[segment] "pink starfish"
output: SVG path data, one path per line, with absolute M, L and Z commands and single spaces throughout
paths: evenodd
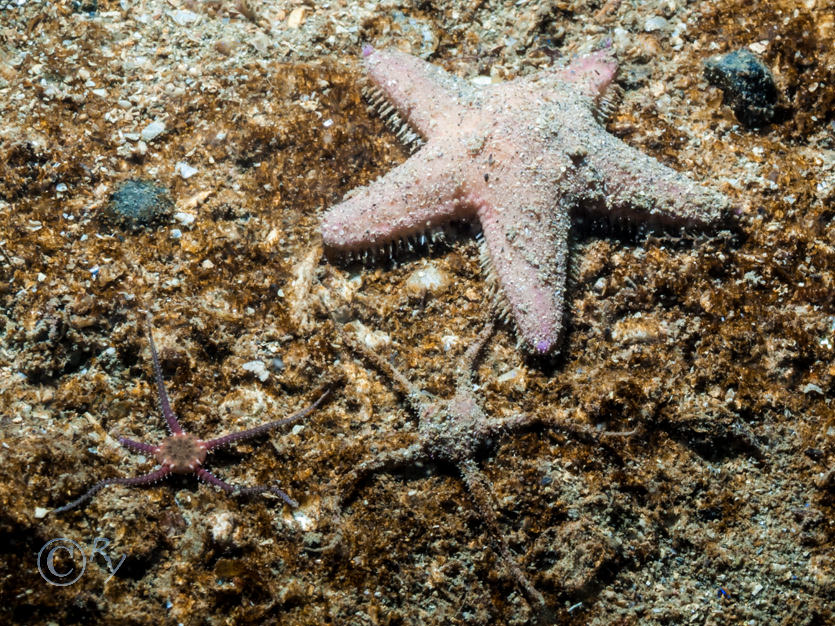
M 105 479 L 95 484 L 84 495 L 53 511 L 59 513 L 73 509 L 91 498 L 104 487 L 114 484 L 129 486 L 150 485 L 171 474 L 193 473 L 201 480 L 222 490 L 228 494 L 254 495 L 268 491 L 277 495 L 293 508 L 299 504 L 277 486 L 258 486 L 244 488 L 230 485 L 202 467 L 208 453 L 238 441 L 254 438 L 278 427 L 299 421 L 318 407 L 328 395 L 328 390 L 311 405 L 285 418 L 260 425 L 250 429 L 208 440 L 204 440 L 184 431 L 171 407 L 165 388 L 149 320 L 148 333 L 160 407 L 171 434 L 157 446 L 119 436 L 118 442 L 126 448 L 153 456 L 159 464 L 159 468 L 149 473 L 137 477 L 123 478 L 116 477 Z
M 483 231 L 483 255 L 502 316 L 510 315 L 526 348 L 540 354 L 554 353 L 561 330 L 570 214 L 578 208 L 616 217 L 622 216 L 674 225 L 706 225 L 720 219 L 729 205 L 725 196 L 701 186 L 607 133 L 599 120 L 607 115 L 618 65 L 610 45 L 559 69 L 549 69 L 505 83 L 480 88 L 420 59 L 401 52 L 363 49 L 368 75 L 379 92 L 373 102 L 385 116 L 399 113 L 426 142 L 411 158 L 369 186 L 360 188 L 326 213 L 321 226 L 324 243 L 329 250 L 353 258 L 361 252 L 398 249 L 404 242 L 409 246 L 447 221 L 477 219 Z M 404 128 L 406 138 L 417 138 Z

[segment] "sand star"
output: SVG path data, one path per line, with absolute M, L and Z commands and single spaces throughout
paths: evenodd
M 483 233 L 482 255 L 501 316 L 512 318 L 525 348 L 540 354 L 554 353 L 561 332 L 570 216 L 577 208 L 616 218 L 621 216 L 670 225 L 705 225 L 718 221 L 728 207 L 728 200 L 608 134 L 601 124 L 609 112 L 617 64 L 610 44 L 559 69 L 548 69 L 508 82 L 480 88 L 414 56 L 399 52 L 363 49 L 367 72 L 377 90 L 373 102 L 385 116 L 401 116 L 407 123 L 400 136 L 414 139 L 411 128 L 426 142 L 411 158 L 369 186 L 358 189 L 324 215 L 321 230 L 327 250 L 353 258 L 359 253 L 393 250 L 425 240 L 426 235 L 450 220 L 478 220 Z

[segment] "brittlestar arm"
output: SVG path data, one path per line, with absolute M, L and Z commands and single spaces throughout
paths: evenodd
M 411 408 L 419 414 L 425 402 L 425 395 L 419 388 L 415 386 L 396 368 L 342 329 L 339 325 L 336 326 L 343 340 L 351 350 L 367 360 L 381 373 L 397 385 L 405 396 Z
M 142 453 L 153 455 L 158 451 L 158 447 L 150 444 L 133 440 L 123 437 L 119 437 L 118 440 L 123 447 Z
M 381 454 L 360 464 L 349 473 L 347 477 L 340 482 L 341 489 L 335 500 L 334 523 L 339 528 L 333 538 L 326 546 L 316 549 L 307 549 L 311 552 L 328 552 L 342 540 L 341 522 L 342 510 L 344 503 L 352 498 L 363 479 L 383 469 L 395 469 L 413 464 L 425 455 L 425 447 L 420 443 L 415 443 L 408 447 Z
M 237 441 L 244 440 L 256 437 L 281 426 L 293 423 L 302 419 L 318 408 L 330 393 L 330 390 L 326 390 L 313 404 L 285 418 L 267 423 L 254 428 L 230 434 L 205 442 L 206 450 L 209 451 L 228 445 Z
M 136 477 L 128 478 L 111 478 L 103 480 L 95 484 L 84 494 L 75 500 L 65 505 L 54 510 L 55 513 L 62 513 L 78 506 L 91 498 L 104 487 L 114 484 L 128 486 L 133 486 L 148 485 L 154 483 L 170 474 L 170 469 L 163 467 L 147 474 Z
M 815 483 L 818 488 L 823 489 L 831 489 L 835 484 L 835 465 L 826 472 L 821 474 L 818 478 Z
M 298 508 L 299 504 L 281 489 L 277 487 L 273 486 L 240 487 L 231 485 L 220 479 L 207 470 L 200 468 L 195 471 L 199 479 L 209 484 L 221 489 L 228 494 L 233 494 L 246 496 L 255 495 L 266 492 L 270 492 L 278 496 L 292 508 Z
M 586 443 L 597 444 L 602 438 L 615 437 L 631 437 L 637 433 L 636 429 L 628 431 L 599 431 L 588 426 L 577 424 L 572 424 L 565 415 L 557 416 L 552 415 L 520 413 L 506 418 L 497 419 L 491 426 L 491 432 L 496 435 L 505 432 L 512 432 L 536 426 L 546 426 L 573 436 Z
M 488 322 L 482 330 L 473 344 L 469 347 L 461 358 L 458 369 L 458 386 L 472 382 L 476 361 L 481 351 L 492 334 L 495 326 L 492 322 Z
M 151 321 L 149 316 L 147 321 L 149 342 L 151 350 L 156 383 L 161 410 L 166 420 L 169 430 L 173 434 L 182 434 L 183 431 L 170 405 L 169 399 L 165 388 L 158 356 L 153 339 Z
M 610 438 L 627 438 L 631 437 L 637 433 L 637 429 L 626 431 L 608 431 L 600 430 L 587 426 L 570 424 L 563 421 L 557 421 L 545 420 L 541 423 L 547 424 L 552 428 L 573 436 L 585 443 L 608 446 L 603 440 Z
M 411 465 L 418 461 L 425 454 L 425 447 L 420 443 L 416 443 L 407 447 L 383 453 L 362 463 L 352 470 L 343 482 L 346 486 L 338 499 L 340 506 L 354 495 L 360 482 L 369 476 L 385 469 L 395 469 Z
M 537 610 L 542 611 L 545 607 L 544 597 L 536 589 L 516 562 L 502 534 L 497 522 L 494 509 L 491 503 L 489 484 L 473 460 L 465 460 L 459 464 L 459 470 L 477 509 L 489 529 L 498 553 L 512 577 L 524 593 L 528 600 Z

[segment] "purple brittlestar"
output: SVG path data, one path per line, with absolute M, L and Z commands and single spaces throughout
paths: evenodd
M 149 320 L 148 334 L 160 407 L 171 434 L 158 445 L 154 445 L 121 437 L 117 441 L 126 448 L 153 456 L 159 464 L 159 468 L 141 476 L 126 478 L 117 477 L 105 479 L 95 484 L 83 495 L 63 506 L 55 509 L 56 513 L 65 512 L 78 506 L 91 498 L 104 487 L 115 484 L 129 486 L 150 485 L 171 474 L 193 473 L 201 480 L 230 494 L 252 495 L 265 492 L 272 492 L 293 508 L 299 504 L 277 486 L 238 487 L 228 484 L 201 466 L 210 452 L 238 441 L 254 438 L 282 426 L 299 421 L 316 409 L 324 400 L 329 392 L 325 392 L 311 405 L 285 418 L 263 424 L 257 427 L 206 441 L 184 431 L 171 407 L 164 384 Z

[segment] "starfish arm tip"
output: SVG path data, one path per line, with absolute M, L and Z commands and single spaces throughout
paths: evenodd
M 541 354 L 546 354 L 550 351 L 554 344 L 551 340 L 543 339 L 538 341 L 537 341 L 534 347 L 535 352 Z

